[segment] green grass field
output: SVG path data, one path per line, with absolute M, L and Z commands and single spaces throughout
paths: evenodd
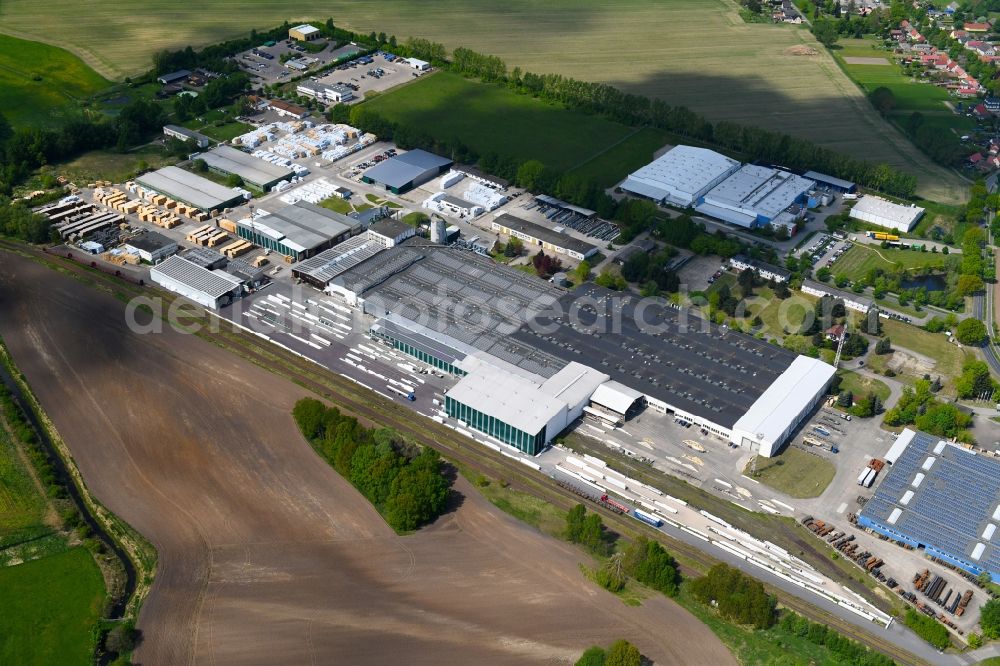
M 153 146 L 148 146 L 124 154 L 111 151 L 102 150 L 85 153 L 67 162 L 52 165 L 51 172 L 56 174 L 63 175 L 79 185 L 84 185 L 95 180 L 109 180 L 113 182 L 122 182 L 134 177 L 144 162 L 147 168 L 154 169 L 178 162 L 177 158 L 163 154 L 160 148 Z
M 229 141 L 235 137 L 246 133 L 253 129 L 253 126 L 241 122 L 233 121 L 220 126 L 210 125 L 196 130 L 211 138 L 221 142 Z
M 665 145 L 676 139 L 666 132 L 652 128 L 642 128 L 573 169 L 571 173 L 589 179 L 605 188 L 611 187 L 619 182 L 624 174 L 631 173 L 652 160 L 654 153 Z
M 8 537 L 23 533 L 30 528 L 44 528 L 44 519 L 47 509 L 47 504 L 39 489 L 18 454 L 8 434 L 0 421 L 0 547 L 6 543 Z
M 949 132 L 958 136 L 974 128 L 976 123 L 966 116 L 955 114 L 945 103 L 956 101 L 947 91 L 931 84 L 917 81 L 905 74 L 900 66 L 894 62 L 892 54 L 885 50 L 872 48 L 875 43 L 873 39 L 843 39 L 838 42 L 835 56 L 850 78 L 859 84 L 866 94 L 880 87 L 889 88 L 896 100 L 896 107 L 889 113 L 892 122 L 902 126 L 912 113 L 919 112 L 923 115 L 925 124 L 941 132 Z M 847 63 L 844 59 L 849 57 L 885 58 L 888 62 L 883 65 Z
M 798 330 L 805 318 L 806 314 L 814 310 L 814 300 L 803 294 L 797 292 L 790 298 L 783 300 L 774 297 L 773 292 L 766 287 L 756 289 L 756 294 L 759 299 L 748 303 L 748 316 L 760 316 L 763 324 L 761 331 L 767 339 L 776 338 L 780 339 L 786 336 L 785 330 L 792 331 Z
M 0 113 L 14 126 L 28 125 L 43 126 L 54 124 L 80 101 L 109 86 L 109 82 L 68 51 L 37 42 L 26 41 L 0 34 Z
M 789 446 L 777 456 L 765 459 L 757 458 L 757 476 L 751 477 L 761 483 L 795 498 L 811 498 L 820 496 L 835 476 L 836 469 L 831 462 L 815 454 Z M 749 475 L 749 467 L 743 472 Z
M 852 280 L 862 278 L 872 269 L 881 269 L 887 271 L 903 268 L 908 269 L 929 267 L 934 268 L 944 268 L 946 256 L 938 253 L 924 252 L 894 248 L 884 248 L 855 244 L 829 267 L 833 276 L 843 275 Z
M 873 111 L 863 94 L 803 26 L 747 24 L 740 18 L 736 0 L 593 0 L 584 4 L 574 0 L 444 0 L 431 4 L 409 0 L 385 0 L 377 4 L 360 0 L 304 0 L 293 5 L 275 0 L 252 0 L 235 10 L 232 1 L 205 0 L 193 11 L 180 12 L 171 0 L 114 0 L 88 5 L 83 12 L 77 0 L 5 0 L 0 29 L 10 34 L 31 35 L 65 46 L 109 78 L 119 79 L 149 69 L 152 54 L 161 49 L 205 45 L 292 20 L 332 17 L 337 24 L 364 33 L 383 31 L 400 39 L 416 36 L 499 56 L 522 69 L 608 83 L 694 109 L 713 121 L 728 120 L 788 132 L 865 159 L 909 170 L 920 178 L 922 196 L 945 201 L 963 198 L 962 180 L 934 164 Z M 581 135 L 585 142 L 605 138 Z
M 947 379 L 957 377 L 966 358 L 966 352 L 949 342 L 945 334 L 928 332 L 914 326 L 893 320 L 882 320 L 884 334 L 890 337 L 893 347 L 901 347 L 935 360 L 935 373 L 941 375 L 943 381 Z
M 16 566 L 0 568 L 0 597 L 3 601 L 3 611 L 0 615 L 0 663 L 21 665 L 76 664 L 92 664 L 93 642 L 93 628 L 100 617 L 105 597 L 104 580 L 90 553 L 80 546 L 54 555 Z
M 879 380 L 863 376 L 851 371 L 840 371 L 840 375 L 842 379 L 840 387 L 842 391 L 851 391 L 854 396 L 863 396 L 868 394 L 874 392 L 883 403 L 890 398 L 890 389 L 885 383 Z
M 601 166 L 604 162 L 598 154 L 631 135 L 633 130 L 627 126 L 516 94 L 498 86 L 479 83 L 448 72 L 441 72 L 384 94 L 365 103 L 390 120 L 423 130 L 436 136 L 458 139 L 481 154 L 492 152 L 502 156 L 524 159 L 536 159 L 561 172 L 569 171 L 593 158 Z M 652 152 L 644 149 L 641 156 L 634 157 L 640 164 L 652 158 Z M 600 168 L 590 163 L 589 169 Z

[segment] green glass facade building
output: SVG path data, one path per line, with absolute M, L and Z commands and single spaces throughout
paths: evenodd
M 537 455 L 544 447 L 546 443 L 546 426 L 542 427 L 541 431 L 533 434 L 522 431 L 496 418 L 483 413 L 446 395 L 445 400 L 445 408 L 448 415 L 465 423 L 470 427 L 487 434 L 515 447 L 526 454 Z
M 467 373 L 456 366 L 431 354 L 424 350 L 400 340 L 390 334 L 383 329 L 370 330 L 371 337 L 391 344 L 393 348 L 441 370 L 457 376 L 465 376 Z

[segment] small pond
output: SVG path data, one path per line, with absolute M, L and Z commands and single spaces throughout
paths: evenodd
M 945 276 L 940 274 L 931 274 L 920 276 L 913 276 L 906 279 L 901 282 L 902 289 L 916 289 L 923 288 L 927 291 L 942 291 L 946 289 L 946 283 Z

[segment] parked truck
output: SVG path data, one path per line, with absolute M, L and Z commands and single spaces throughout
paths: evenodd
M 654 527 L 658 528 L 663 525 L 663 521 L 658 516 L 642 511 L 639 509 L 633 509 L 633 516 L 637 519 Z
M 402 389 L 396 387 L 392 385 L 387 385 L 387 388 L 391 391 L 403 397 L 409 401 L 415 401 L 415 394 L 411 391 L 406 391 Z

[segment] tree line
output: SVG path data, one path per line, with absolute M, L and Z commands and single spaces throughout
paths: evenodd
M 468 49 L 457 48 L 447 68 L 463 75 L 478 78 L 485 82 L 505 85 L 512 90 L 590 113 L 597 114 L 627 125 L 656 127 L 693 140 L 711 143 L 743 154 L 750 160 L 778 163 L 799 170 L 815 169 L 854 181 L 866 187 L 901 197 L 913 196 L 917 179 L 911 175 L 896 171 L 884 164 L 874 164 L 849 157 L 802 139 L 756 127 L 748 127 L 725 121 L 713 124 L 702 116 L 683 106 L 672 106 L 663 100 L 624 92 L 608 84 L 584 82 L 556 74 L 537 74 L 522 71 L 518 66 L 511 71 L 499 57 L 477 53 Z
M 599 646 L 593 646 L 587 649 L 575 663 L 575 666 L 642 666 L 644 659 L 639 650 L 627 640 L 621 639 L 616 641 L 606 650 Z
M 343 415 L 336 407 L 327 408 L 320 400 L 305 398 L 298 401 L 293 410 L 293 416 L 300 430 L 316 451 L 374 505 L 392 528 L 400 532 L 413 530 L 433 520 L 443 512 L 449 493 L 449 481 L 445 478 L 440 457 L 436 451 L 428 447 L 418 448 L 404 441 L 392 430 L 383 428 L 373 429 L 365 428 L 353 417 Z
M 165 120 L 165 115 L 160 107 L 151 101 L 137 99 L 122 107 L 118 115 L 112 119 L 85 112 L 80 112 L 72 115 L 56 128 L 22 127 L 6 132 L 0 130 L 0 155 L 3 159 L 0 168 L 0 194 L 10 194 L 14 186 L 20 182 L 38 167 L 73 157 L 89 150 L 114 148 L 122 152 L 140 142 L 150 133 L 161 128 Z M 0 127 L 7 126 L 5 121 L 0 121 Z
M 778 626 L 785 634 L 797 636 L 817 645 L 823 646 L 844 663 L 854 666 L 892 666 L 896 663 L 892 659 L 842 635 L 823 624 L 813 622 L 791 611 L 784 610 Z
M 884 164 L 873 164 L 837 153 L 806 140 L 759 128 L 723 121 L 713 125 L 702 116 L 682 106 L 672 106 L 663 100 L 625 93 L 610 85 L 585 82 L 554 74 L 539 75 L 516 68 L 509 70 L 500 58 L 461 48 L 455 49 L 449 61 L 443 46 L 424 40 L 406 41 L 406 50 L 453 72 L 491 84 L 502 85 L 518 94 L 527 95 L 633 126 L 646 126 L 666 130 L 676 135 L 746 156 L 748 160 L 781 164 L 797 170 L 815 169 L 857 182 L 865 187 L 901 197 L 914 195 L 917 180 L 914 176 L 896 171 Z M 397 143 L 402 148 L 421 148 L 449 156 L 456 161 L 475 163 L 483 170 L 536 193 L 543 192 L 596 211 L 603 218 L 615 218 L 621 206 L 591 179 L 572 174 L 563 174 L 537 160 L 523 160 L 493 153 L 481 154 L 454 137 L 438 137 L 422 128 L 395 123 L 362 104 L 349 109 L 332 110 L 330 116 Z M 624 224 L 621 242 L 626 242 L 645 227 Z

